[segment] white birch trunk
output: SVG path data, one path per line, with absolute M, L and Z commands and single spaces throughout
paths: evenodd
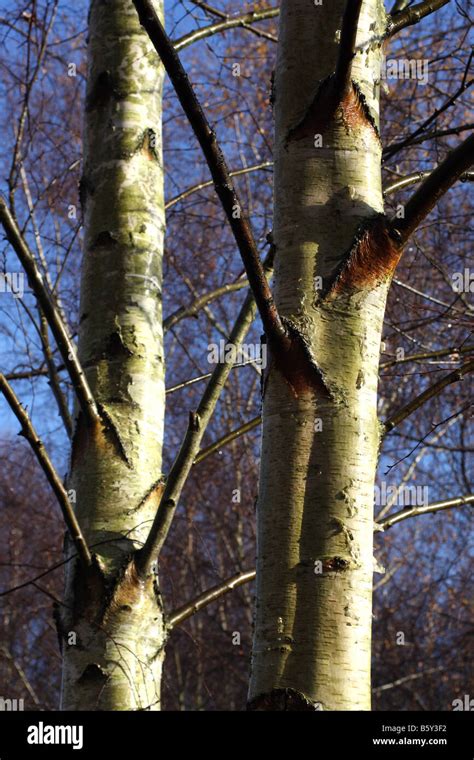
M 275 127 L 275 296 L 278 309 L 308 348 L 303 364 L 274 359 L 267 374 L 263 406 L 263 438 L 258 511 L 257 609 L 249 703 L 252 710 L 370 710 L 370 680 L 373 550 L 373 490 L 379 443 L 379 428 L 376 409 L 380 341 L 387 291 L 394 255 L 384 227 L 381 182 L 381 146 L 377 131 L 381 56 L 380 34 L 386 18 L 381 0 L 365 0 L 362 7 L 352 77 L 356 85 L 327 124 L 329 88 L 325 85 L 315 103 L 314 99 L 319 84 L 335 71 L 344 0 L 325 0 L 320 7 L 307 0 L 282 0 L 274 99 Z M 343 266 L 353 248 L 351 264 Z
M 157 506 L 158 492 L 153 488 L 160 476 L 165 402 L 161 298 L 164 213 L 161 131 L 161 102 L 163 70 L 130 0 L 91 1 L 89 24 L 88 82 L 85 122 L 85 152 L 81 193 L 84 215 L 85 242 L 81 297 L 80 358 L 105 424 L 92 431 L 79 416 L 73 446 L 69 489 L 74 489 L 78 517 L 97 561 L 89 574 L 70 562 L 67 583 L 66 606 L 60 613 L 60 627 L 64 656 L 62 708 L 67 710 L 96 709 L 104 710 L 159 709 L 161 671 L 165 633 L 156 577 L 140 583 L 127 559 L 144 541 Z M 156 1 L 158 12 L 164 11 L 161 0 Z

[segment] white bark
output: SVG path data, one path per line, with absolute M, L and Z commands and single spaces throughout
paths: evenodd
M 85 128 L 85 153 L 81 191 L 84 214 L 85 242 L 81 296 L 80 358 L 104 423 L 94 430 L 79 416 L 73 446 L 69 489 L 75 489 L 77 515 L 97 561 L 88 575 L 70 562 L 65 608 L 62 612 L 60 629 L 64 651 L 62 709 L 159 709 L 161 668 L 165 634 L 156 578 L 141 583 L 127 561 L 131 553 L 143 544 L 158 504 L 159 490 L 153 489 L 161 471 L 165 398 L 161 300 L 164 211 L 161 135 L 161 101 L 163 70 L 145 31 L 141 28 L 132 0 L 115 0 L 110 3 L 92 0 L 89 21 L 89 62 Z M 157 11 L 163 12 L 162 0 L 156 0 Z
M 371 608 L 373 559 L 373 490 L 379 442 L 376 402 L 380 337 L 391 265 L 390 251 L 379 215 L 383 212 L 381 181 L 381 146 L 377 131 L 381 48 L 379 36 L 385 26 L 383 4 L 378 0 L 365 0 L 361 10 L 352 75 L 364 99 L 353 88 L 328 124 L 323 121 L 327 105 L 323 87 L 316 107 L 310 108 L 320 83 L 335 71 L 344 0 L 332 0 L 317 7 L 306 0 L 282 0 L 278 56 L 275 80 L 275 293 L 277 308 L 304 340 L 308 355 L 303 366 L 283 366 L 274 360 L 268 372 L 264 394 L 262 456 L 258 505 L 257 608 L 250 693 L 251 709 L 320 709 L 329 710 L 370 709 Z M 354 246 L 361 223 L 373 230 L 360 246 Z M 329 287 L 336 271 L 342 272 L 338 287 Z M 354 247 L 353 267 L 342 265 Z M 320 276 L 325 284 L 318 290 Z

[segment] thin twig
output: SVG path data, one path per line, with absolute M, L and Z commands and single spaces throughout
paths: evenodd
M 469 344 L 459 347 L 451 347 L 430 352 L 415 354 L 398 359 L 391 360 L 381 363 L 379 368 L 382 369 L 388 368 L 396 365 L 409 362 L 440 358 L 444 356 L 457 356 L 474 351 L 474 344 Z
M 457 99 L 467 91 L 474 83 L 474 78 L 466 82 L 463 77 L 463 82 L 453 95 L 451 96 L 438 108 L 410 135 L 403 140 L 388 146 L 384 148 L 382 154 L 384 163 L 405 147 L 418 144 L 436 136 L 441 136 L 454 133 L 472 128 L 472 125 L 467 125 L 463 127 L 452 128 L 451 130 L 443 130 L 437 133 L 430 133 L 423 135 L 424 130 L 443 113 L 455 103 Z
M 383 195 L 386 196 L 411 185 L 415 184 L 428 177 L 431 173 L 431 171 L 420 171 L 400 178 L 389 185 L 383 190 Z M 474 181 L 474 172 L 466 172 L 459 177 L 459 181 L 466 182 Z
M 90 566 L 92 558 L 66 491 L 50 460 L 42 442 L 38 436 L 28 415 L 2 373 L 0 373 L 0 389 L 15 416 L 20 423 L 23 435 L 30 445 L 56 497 L 62 512 L 66 525 L 81 561 L 86 566 Z
M 168 210 L 175 205 L 191 195 L 205 188 L 213 186 L 213 180 L 208 180 L 192 186 L 186 190 L 166 202 L 165 206 L 165 210 Z M 273 167 L 273 161 L 267 161 L 251 166 L 242 168 L 238 170 L 230 171 L 229 173 L 231 177 L 244 175 L 248 173 Z
M 439 380 L 413 399 L 407 404 L 387 419 L 384 425 L 384 433 L 387 434 L 425 403 L 440 393 L 445 388 L 451 384 L 462 380 L 465 375 L 474 370 L 474 359 L 467 362 L 463 365 Z
M 193 31 L 173 41 L 174 48 L 178 52 L 197 41 L 204 39 L 227 30 L 240 27 L 257 34 L 261 35 L 262 33 L 252 27 L 253 24 L 259 21 L 275 17 L 279 14 L 279 8 L 270 8 L 246 13 L 242 15 L 233 17 L 228 17 L 220 21 Z M 273 35 L 265 34 L 265 37 L 274 42 L 278 41 Z
M 383 154 L 384 158 L 393 155 L 404 147 L 418 145 L 429 140 L 454 135 L 458 135 L 465 131 L 469 131 L 474 129 L 474 123 L 468 123 L 460 126 L 439 130 L 435 130 L 416 137 L 412 135 L 404 140 L 387 145 L 383 150 Z
M 0 221 L 5 231 L 6 236 L 16 253 L 25 271 L 30 285 L 42 310 L 50 328 L 69 374 L 82 411 L 89 423 L 94 424 L 99 420 L 99 414 L 93 397 L 85 376 L 78 360 L 75 349 L 66 327 L 47 289 L 33 255 L 20 232 L 9 210 L 4 198 L 0 195 Z
M 170 629 L 179 625 L 194 614 L 236 588 L 255 579 L 256 575 L 256 570 L 248 570 L 237 574 L 204 592 L 192 601 L 178 608 L 169 615 L 168 622 L 168 626 Z
M 229 443 L 257 427 L 261 424 L 262 420 L 261 416 L 258 416 L 245 423 L 222 437 L 213 443 L 203 449 L 200 450 L 194 461 L 194 465 L 198 464 L 213 453 Z

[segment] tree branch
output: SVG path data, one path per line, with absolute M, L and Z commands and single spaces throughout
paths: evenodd
M 237 574 L 204 592 L 192 601 L 178 608 L 172 612 L 168 619 L 168 626 L 172 629 L 179 625 L 194 614 L 231 591 L 240 586 L 255 579 L 256 575 L 256 570 L 248 570 Z
M 0 375 L 0 389 L 15 416 L 22 426 L 22 434 L 29 443 L 56 497 L 62 512 L 66 525 L 81 561 L 86 567 L 91 564 L 92 558 L 66 491 L 50 460 L 42 442 L 39 438 L 27 413 L 16 396 L 13 390 L 1 372 Z
M 396 34 L 405 28 L 418 23 L 425 17 L 438 10 L 451 0 L 424 0 L 414 6 L 390 16 L 389 17 L 385 36 L 390 37 Z
M 251 25 L 256 22 L 278 16 L 279 12 L 279 8 L 270 8 L 251 12 L 234 17 L 227 17 L 223 20 L 209 25 L 193 31 L 173 41 L 172 43 L 176 52 L 180 51 L 184 48 L 198 41 L 209 37 L 226 30 L 240 27 L 259 34 L 258 30 L 253 29 Z M 264 35 L 273 41 L 277 40 L 271 35 Z
M 73 343 L 57 309 L 53 302 L 41 275 L 33 255 L 20 232 L 11 214 L 3 197 L 0 196 L 0 221 L 4 229 L 8 240 L 17 254 L 18 258 L 24 269 L 31 287 L 51 330 L 70 377 L 82 411 L 87 421 L 92 424 L 98 423 L 99 418 L 98 411 L 90 389 L 77 357 Z
M 423 677 L 429 674 L 439 672 L 445 669 L 444 666 L 439 666 L 414 673 L 407 676 L 402 677 L 392 682 L 386 683 L 380 686 L 372 688 L 372 693 L 379 693 L 384 691 L 390 689 L 397 687 L 406 683 Z
M 462 380 L 465 375 L 474 370 L 474 359 L 471 359 L 463 365 L 439 380 L 424 391 L 386 420 L 384 424 L 384 434 L 388 433 L 392 430 L 426 402 L 440 393 L 444 388 L 453 383 Z
M 409 507 L 391 515 L 381 522 L 377 524 L 379 529 L 383 530 L 387 530 L 394 525 L 408 518 L 428 513 L 432 513 L 443 510 L 474 503 L 474 494 L 468 495 L 438 502 L 427 505 L 413 506 Z
M 214 131 L 210 126 L 172 43 L 162 25 L 151 0 L 133 0 L 141 23 L 148 34 L 170 78 L 185 113 L 198 140 L 209 167 L 216 191 L 226 215 L 242 258 L 250 285 L 262 320 L 269 344 L 289 346 L 290 340 L 277 311 L 265 273 L 249 223 L 245 215 Z
M 474 84 L 474 79 L 467 81 L 463 81 L 458 89 L 443 105 L 436 109 L 413 133 L 403 140 L 393 144 L 384 148 L 382 154 L 384 163 L 405 147 L 412 145 L 418 144 L 434 137 L 457 133 L 466 129 L 471 129 L 473 125 L 466 125 L 448 130 L 444 130 L 423 135 L 424 130 L 443 113 L 454 104 L 461 95 Z
M 454 134 L 459 135 L 460 133 L 474 129 L 474 123 L 469 123 L 459 126 L 441 130 L 434 130 L 423 135 L 415 137 L 412 135 L 404 140 L 388 145 L 383 149 L 383 154 L 384 158 L 395 154 L 404 147 L 416 145 L 420 144 L 429 140 L 452 135 Z M 418 129 L 416 133 L 418 136 Z
M 143 577 L 148 573 L 153 561 L 159 554 L 168 534 L 182 491 L 199 449 L 206 427 L 210 420 L 220 395 L 233 365 L 229 362 L 216 365 L 196 412 L 190 413 L 188 428 L 183 443 L 170 471 L 152 527 L 144 545 L 136 554 L 135 562 L 138 573 Z M 253 295 L 248 293 L 229 338 L 229 343 L 237 347 L 241 344 L 252 323 L 255 313 L 255 305 Z
M 167 210 L 192 194 L 208 187 L 210 187 L 214 184 L 212 180 L 207 180 L 191 187 L 166 202 L 165 206 L 165 210 Z M 267 161 L 251 166 L 242 168 L 238 170 L 230 171 L 229 173 L 231 177 L 243 175 L 251 172 L 273 167 L 273 161 Z
M 205 448 L 200 450 L 194 461 L 194 465 L 198 464 L 213 453 L 234 440 L 252 430 L 260 425 L 262 421 L 261 415 L 259 415 L 230 432 Z
M 390 233 L 399 245 L 403 246 L 411 235 L 430 212 L 439 200 L 451 187 L 471 166 L 474 162 L 474 133 L 447 155 L 444 161 L 433 170 L 405 205 L 404 210 L 404 217 L 399 219 L 393 218 L 389 225 Z
M 207 14 L 219 17 L 220 18 L 225 19 L 229 16 L 226 13 L 215 8 L 202 0 L 190 0 L 190 2 L 204 10 Z
M 444 356 L 457 355 L 457 356 L 474 351 L 474 344 L 466 344 L 465 346 L 457 347 L 451 347 L 430 352 L 415 354 L 398 359 L 389 360 L 380 364 L 378 368 L 383 369 L 404 363 L 423 360 L 440 358 Z
M 383 195 L 386 196 L 411 185 L 416 184 L 422 180 L 427 178 L 433 172 L 427 171 L 421 171 L 400 178 L 389 185 L 383 190 Z M 460 181 L 465 182 L 474 181 L 474 172 L 464 172 L 459 178 Z
M 67 400 L 62 391 L 51 348 L 49 338 L 47 321 L 43 312 L 39 306 L 38 309 L 40 326 L 40 334 L 44 356 L 47 367 L 49 382 L 56 401 L 59 413 L 63 421 L 66 432 L 69 438 L 72 439 L 74 431 L 74 425 L 68 407 Z
M 351 78 L 352 64 L 356 51 L 356 40 L 359 18 L 362 5 L 362 0 L 347 0 L 342 22 L 340 44 L 338 58 L 336 66 L 334 84 L 338 102 L 340 102 L 349 89 L 351 84 Z
M 196 316 L 199 311 L 207 305 L 221 296 L 229 293 L 236 292 L 248 286 L 248 279 L 243 279 L 220 287 L 214 290 L 204 294 L 195 299 L 188 307 L 181 307 L 168 316 L 163 322 L 163 327 L 164 333 L 168 331 L 180 321 L 186 318 Z

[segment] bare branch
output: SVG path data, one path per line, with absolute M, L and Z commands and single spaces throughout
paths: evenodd
M 468 123 L 466 124 L 440 130 L 435 130 L 426 133 L 420 136 L 414 137 L 413 135 L 406 139 L 386 146 L 383 150 L 383 154 L 384 158 L 393 155 L 406 146 L 412 146 L 417 145 L 432 139 L 454 135 L 458 135 L 465 131 L 469 131 L 474 129 L 474 123 Z
M 193 31 L 173 41 L 174 48 L 177 52 L 197 41 L 207 38 L 221 32 L 231 29 L 240 27 L 258 34 L 263 34 L 251 26 L 259 21 L 275 17 L 279 15 L 279 8 L 269 8 L 257 11 L 253 11 L 239 16 L 231 17 L 227 17 L 223 20 L 209 25 Z M 270 39 L 275 42 L 278 40 L 272 35 L 264 34 L 265 37 Z
M 394 525 L 402 521 L 411 517 L 429 513 L 434 513 L 439 511 L 474 503 L 474 494 L 463 496 L 426 505 L 411 506 L 391 515 L 378 524 L 378 528 L 385 531 Z
M 434 296 L 424 292 L 394 277 L 392 283 L 403 289 L 415 294 L 431 302 L 441 306 L 448 310 L 458 311 L 461 313 L 465 313 L 465 311 L 457 308 L 454 304 L 457 299 L 455 299 L 454 303 L 448 303 Z
M 228 18 L 228 15 L 224 12 L 219 10 L 208 4 L 202 0 L 190 0 L 193 4 L 203 9 L 207 14 L 215 16 L 224 19 Z
M 163 322 L 163 328 L 166 333 L 180 321 L 186 318 L 197 316 L 198 312 L 208 304 L 222 296 L 229 293 L 236 292 L 248 286 L 248 279 L 244 279 L 228 284 L 202 295 L 197 298 L 187 307 L 181 307 L 168 316 Z
M 356 49 L 356 38 L 360 13 L 362 5 L 362 0 L 347 0 L 343 17 L 339 51 L 335 74 L 334 86 L 339 100 L 346 94 L 351 84 L 351 78 L 352 64 Z
M 49 339 L 47 321 L 44 314 L 40 308 L 38 308 L 40 327 L 40 333 L 44 356 L 48 371 L 49 382 L 58 407 L 59 413 L 63 421 L 66 432 L 69 438 L 73 438 L 74 428 L 73 422 L 68 407 L 66 398 L 63 393 L 60 384 Z
M 426 675 L 441 671 L 445 669 L 443 665 L 438 667 L 432 668 L 402 677 L 392 682 L 381 685 L 372 689 L 372 693 L 379 693 L 389 689 L 391 689 L 404 684 L 413 680 L 416 680 L 425 676 Z
M 474 78 L 466 82 L 463 77 L 463 81 L 457 91 L 451 96 L 424 121 L 413 133 L 403 140 L 393 144 L 383 149 L 383 159 L 384 163 L 403 148 L 420 143 L 437 136 L 441 136 L 471 129 L 473 125 L 468 125 L 423 135 L 425 129 L 443 113 L 455 103 L 457 99 L 467 91 L 474 83 Z
M 16 253 L 25 271 L 30 285 L 52 332 L 72 382 L 82 411 L 89 423 L 94 424 L 99 420 L 99 414 L 90 389 L 77 357 L 75 349 L 66 327 L 49 293 L 32 253 L 28 247 L 13 218 L 4 199 L 0 195 L 0 222 L 5 230 L 6 236 Z
M 13 390 L 1 372 L 0 375 L 0 389 L 15 416 L 22 426 L 22 434 L 30 445 L 56 497 L 62 512 L 66 525 L 81 561 L 86 567 L 91 564 L 92 558 L 66 491 L 50 460 L 42 442 L 39 438 L 27 413 L 16 396 Z
M 46 376 L 48 375 L 48 371 L 47 367 L 41 367 L 28 370 L 13 372 L 6 374 L 5 377 L 9 382 L 19 380 L 31 379 L 32 377 Z
M 187 619 L 205 607 L 238 587 L 255 579 L 256 575 L 256 570 L 248 570 L 237 574 L 204 592 L 195 599 L 172 612 L 168 620 L 168 625 L 171 629 L 179 625 Z
M 465 375 L 474 370 L 474 359 L 471 359 L 463 365 L 439 380 L 424 391 L 386 420 L 384 427 L 385 434 L 387 434 L 402 422 L 410 415 L 425 403 L 440 393 L 444 388 L 453 383 L 462 380 Z
M 260 425 L 262 421 L 261 415 L 256 417 L 228 433 L 221 438 L 200 451 L 194 460 L 194 464 L 198 464 L 213 453 L 234 440 L 252 430 Z
M 168 201 L 165 205 L 165 210 L 167 210 L 191 195 L 205 188 L 213 186 L 213 180 L 210 180 L 194 185 Z M 238 170 L 230 171 L 229 173 L 231 177 L 244 175 L 251 172 L 273 167 L 273 161 L 267 161 L 251 166 L 242 168 Z
M 249 223 L 245 215 L 214 131 L 210 126 L 172 43 L 164 29 L 151 0 L 133 0 L 141 23 L 147 32 L 171 80 L 186 115 L 200 144 L 210 170 L 218 196 L 221 202 L 240 252 L 269 343 L 289 345 L 290 341 L 276 308 Z
M 396 365 L 409 362 L 440 358 L 444 356 L 450 356 L 452 355 L 457 356 L 474 351 L 474 344 L 469 344 L 459 347 L 451 347 L 430 352 L 415 354 L 398 359 L 391 360 L 380 364 L 380 369 L 384 369 Z
M 406 27 L 416 24 L 424 18 L 438 10 L 451 0 L 423 0 L 423 1 L 403 11 L 389 17 L 385 36 L 390 37 L 396 34 Z
M 420 171 L 404 177 L 402 177 L 392 183 L 385 188 L 383 192 L 384 196 L 389 195 L 401 189 L 417 183 L 426 178 L 433 172 L 430 171 Z M 474 181 L 474 172 L 464 172 L 459 178 L 460 181 L 465 182 Z
M 445 160 L 433 170 L 405 205 L 404 210 L 404 218 L 394 219 L 390 222 L 390 233 L 400 246 L 404 245 L 410 236 L 429 213 L 440 199 L 451 187 L 470 167 L 474 162 L 474 134 L 471 135 L 455 149 L 449 153 Z
M 1 645 L 0 648 L 0 652 L 6 659 L 10 661 L 31 697 L 36 706 L 41 710 L 41 703 L 33 687 L 27 677 L 25 672 L 18 661 L 5 645 Z

